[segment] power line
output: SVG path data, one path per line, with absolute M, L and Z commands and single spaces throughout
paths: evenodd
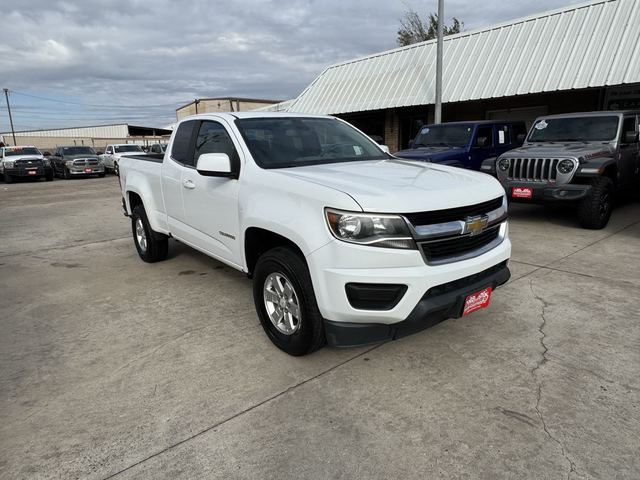
M 38 96 L 16 91 L 14 90 L 10 90 L 11 93 L 26 97 L 47 101 L 59 103 L 66 104 L 81 106 L 97 107 L 102 108 L 149 108 L 170 107 L 174 107 L 189 102 L 176 102 L 167 104 L 145 105 L 110 105 L 92 104 L 68 101 Z

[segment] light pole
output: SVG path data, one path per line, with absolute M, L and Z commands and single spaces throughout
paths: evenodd
M 443 32 L 444 10 L 444 0 L 438 0 L 437 29 L 437 40 L 436 63 L 436 81 L 435 102 L 434 123 L 439 124 L 442 120 L 442 82 L 443 60 Z
M 10 123 L 12 134 L 14 145 L 15 146 L 17 145 L 12 117 L 9 100 L 8 97 L 8 88 L 4 88 L 3 90 L 4 90 L 6 101 L 8 112 Z

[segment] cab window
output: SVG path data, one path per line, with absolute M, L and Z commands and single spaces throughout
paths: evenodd
M 489 147 L 493 146 L 493 126 L 480 126 L 477 130 L 475 146 L 479 148 Z
M 193 159 L 189 154 L 194 128 L 198 122 L 196 121 L 187 121 L 180 124 L 175 134 L 171 151 L 171 158 L 177 162 L 187 166 L 193 166 Z
M 211 121 L 202 121 L 198 133 L 196 140 L 193 159 L 193 165 L 196 165 L 200 155 L 207 153 L 224 153 L 228 155 L 231 161 L 232 166 L 237 167 L 239 163 L 239 158 L 231 137 L 223 125 L 217 122 Z

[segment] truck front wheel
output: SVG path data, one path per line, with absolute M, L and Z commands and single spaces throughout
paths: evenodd
M 142 205 L 138 205 L 133 208 L 131 217 L 132 223 L 132 232 L 135 245 L 141 259 L 146 262 L 152 263 L 166 259 L 168 252 L 168 238 L 166 235 L 153 231 L 150 226 L 146 213 Z
M 581 226 L 588 229 L 601 229 L 606 226 L 610 218 L 613 207 L 613 196 L 614 188 L 613 181 L 607 177 L 598 177 L 593 180 L 592 184 L 592 188 L 588 196 L 582 200 L 578 207 L 578 219 Z
M 255 306 L 261 323 L 268 337 L 278 348 L 291 355 L 296 356 L 306 355 L 321 348 L 326 343 L 322 317 L 318 308 L 308 268 L 303 258 L 290 248 L 278 247 L 264 253 L 258 260 L 253 277 L 253 290 Z

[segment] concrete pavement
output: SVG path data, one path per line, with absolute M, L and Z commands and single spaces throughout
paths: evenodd
M 172 241 L 169 260 L 151 266 L 139 261 L 131 240 L 128 220 L 122 217 L 116 178 L 0 185 L 0 478 L 365 478 L 551 478 L 638 479 L 640 464 L 640 203 L 630 203 L 617 209 L 608 228 L 597 232 L 579 229 L 571 212 L 516 205 L 511 209 L 512 280 L 495 294 L 490 308 L 463 319 L 449 320 L 419 334 L 379 346 L 343 350 L 326 348 L 305 358 L 290 358 L 271 345 L 262 331 L 253 308 L 250 280 L 222 264 Z

